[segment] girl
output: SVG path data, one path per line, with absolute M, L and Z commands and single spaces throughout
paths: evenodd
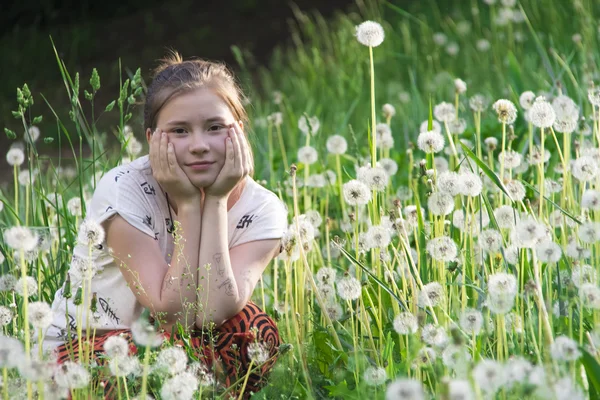
M 160 324 L 166 339 L 171 336 L 172 328 L 178 321 L 191 333 L 193 350 L 212 369 L 223 372 L 221 382 L 228 386 L 245 376 L 250 363 L 248 347 L 263 349 L 270 356 L 261 373 L 251 374 L 247 390 L 257 392 L 264 382 L 264 376 L 276 357 L 280 342 L 277 328 L 272 319 L 249 300 L 266 265 L 280 250 L 280 240 L 287 226 L 287 209 L 275 194 L 257 184 L 249 175 L 253 170 L 253 156 L 243 129 L 247 116 L 242 104 L 242 94 L 233 77 L 223 65 L 201 60 L 183 60 L 175 53 L 161 64 L 148 90 L 144 110 L 144 125 L 150 150 L 148 155 L 111 170 L 104 175 L 97 185 L 86 217 L 102 225 L 105 232 L 105 240 L 90 253 L 88 246 L 77 244 L 69 272 L 73 291 L 91 275 L 92 300 L 84 295 L 82 305 L 76 307 L 72 293 L 65 293 L 65 285 L 56 293 L 53 304 L 55 319 L 45 336 L 44 348 L 55 348 L 60 363 L 78 354 L 77 322 L 83 325 L 83 335 L 95 333 L 93 348 L 98 356 L 107 337 L 121 334 L 131 342 L 131 326 L 146 307 Z M 89 311 L 91 302 L 96 302 L 95 312 Z M 77 320 L 78 313 L 83 306 L 83 316 Z

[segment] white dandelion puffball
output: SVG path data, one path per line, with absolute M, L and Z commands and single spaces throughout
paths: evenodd
M 386 400 L 424 400 L 425 396 L 423 388 L 421 382 L 414 379 L 406 378 L 400 378 L 389 384 L 386 390 Z
M 577 342 L 570 338 L 565 336 L 558 336 L 551 345 L 550 352 L 553 359 L 559 361 L 574 361 L 578 359 L 581 355 Z
M 317 151 L 314 147 L 310 146 L 302 146 L 298 151 L 297 157 L 299 162 L 308 165 L 314 164 L 318 159 L 318 155 Z
M 26 252 L 34 250 L 38 244 L 38 235 L 28 228 L 20 226 L 8 228 L 4 233 L 4 239 L 7 246 L 15 250 L 22 250 Z
M 103 346 L 103 348 L 107 356 L 111 358 L 119 358 L 127 356 L 129 352 L 129 343 L 124 337 L 120 336 L 111 336 L 107 338 Z
M 40 329 L 44 329 L 48 327 L 52 322 L 54 317 L 50 305 L 44 302 L 39 301 L 35 302 L 29 303 L 28 308 L 29 315 L 28 316 L 29 321 L 33 327 Z
M 435 32 L 437 33 L 434 33 L 432 38 L 433 38 L 434 43 L 439 46 L 443 46 L 447 43 L 448 39 L 446 35 L 444 33 L 440 32 Z
M 343 185 L 343 193 L 345 201 L 349 205 L 364 205 L 368 203 L 371 199 L 371 192 L 366 184 L 360 181 L 355 179 L 348 182 Z
M 70 199 L 67 203 L 67 208 L 70 213 L 75 216 L 82 216 L 82 205 L 81 198 L 77 196 Z
M 25 158 L 24 151 L 19 148 L 13 148 L 8 151 L 6 155 L 6 159 L 9 165 L 14 166 L 19 166 L 24 163 Z
M 437 153 L 443 150 L 445 142 L 442 134 L 433 130 L 431 131 L 421 132 L 418 137 L 417 143 L 419 148 L 426 153 Z
M 460 327 L 467 333 L 473 335 L 478 335 L 483 327 L 483 316 L 481 311 L 469 308 L 467 308 L 461 315 L 459 321 Z
M 367 385 L 372 386 L 378 386 L 384 384 L 387 379 L 387 374 L 385 369 L 380 367 L 370 367 L 365 370 L 363 376 L 364 380 Z
M 138 357 L 134 356 L 125 356 L 121 357 L 112 358 L 109 362 L 109 368 L 112 375 L 116 377 L 126 377 L 132 373 L 135 377 L 140 376 L 143 371 L 142 366 Z
M 346 140 L 343 136 L 339 135 L 333 135 L 328 138 L 326 143 L 326 147 L 329 153 L 339 155 L 346 153 L 348 145 Z
M 514 104 L 509 100 L 504 99 L 500 99 L 495 102 L 492 107 L 497 114 L 499 122 L 506 124 L 511 124 L 515 122 L 517 115 L 517 110 Z
M 186 371 L 164 381 L 160 393 L 162 399 L 167 400 L 190 400 L 194 398 L 194 392 L 197 390 L 199 383 L 198 379 L 190 372 Z
M 372 21 L 365 21 L 356 27 L 355 35 L 358 41 L 362 44 L 369 47 L 376 47 L 380 45 L 383 41 L 385 36 L 383 28 L 379 23 Z
M 442 128 L 440 124 L 437 120 L 433 119 L 432 122 L 432 130 L 437 132 L 442 133 Z M 429 130 L 428 128 L 429 126 L 429 122 L 430 121 L 426 120 L 421 123 L 421 124 L 419 128 L 419 132 L 425 132 Z
M 551 104 L 547 102 L 543 97 L 539 96 L 535 101 L 529 110 L 529 119 L 531 123 L 535 126 L 539 128 L 548 128 L 552 126 L 556 118 L 556 114 Z
M 310 132 L 312 136 L 316 135 L 320 127 L 320 123 L 318 117 L 314 116 L 307 118 L 306 115 L 302 115 L 298 121 L 298 127 L 306 136 Z
M 440 122 L 445 122 L 447 123 L 453 121 L 456 117 L 456 110 L 455 106 L 451 103 L 446 102 L 442 102 L 434 106 L 433 113 L 433 117 Z
M 585 182 L 589 181 L 596 177 L 598 173 L 598 165 L 594 158 L 590 156 L 581 156 L 575 160 L 572 164 L 572 173 L 574 177 L 580 181 Z
M 395 317 L 393 323 L 394 330 L 401 335 L 407 335 L 416 333 L 418 329 L 418 321 L 416 316 L 409 312 L 402 312 Z
M 57 365 L 55 370 L 54 379 L 57 385 L 63 388 L 74 389 L 80 389 L 88 386 L 90 379 L 90 375 L 86 368 L 79 363 L 68 360 L 63 363 L 64 364 Z
M 597 107 L 600 106 L 600 87 L 594 87 L 589 89 L 588 90 L 588 98 L 591 104 Z
M 396 115 L 396 110 L 394 106 L 388 103 L 387 103 L 382 106 L 382 111 L 384 115 L 386 118 L 390 118 Z
M 519 102 L 521 106 L 524 110 L 529 110 L 532 106 L 536 98 L 535 94 L 531 91 L 526 91 L 521 94 L 519 98 Z
M 516 296 L 518 288 L 517 285 L 517 280 L 515 276 L 511 274 L 499 272 L 501 273 L 491 274 L 488 279 L 488 295 L 495 297 L 509 297 L 513 298 Z
M 4 306 L 0 306 L 0 326 L 5 326 L 11 323 L 13 318 L 13 314 L 10 308 Z
M 483 183 L 480 177 L 476 173 L 469 171 L 460 172 L 459 177 L 462 183 L 460 188 L 462 189 L 461 194 L 468 196 L 474 197 L 479 196 L 483 188 Z
M 95 221 L 91 219 L 85 219 L 80 225 L 78 233 L 78 242 L 83 245 L 88 246 L 98 246 L 103 243 L 105 236 L 105 232 L 102 226 Z
M 418 295 L 418 305 L 420 308 L 435 307 L 442 303 L 444 300 L 444 292 L 443 288 L 441 284 L 437 282 L 431 282 L 424 285 L 422 289 Z
M 556 243 L 551 240 L 546 240 L 538 244 L 537 244 L 535 248 L 536 254 L 539 260 L 544 263 L 555 263 L 559 261 L 562 254 L 562 250 L 560 246 Z
M 398 169 L 398 164 L 393 160 L 389 158 L 383 158 L 377 161 L 378 166 L 382 167 L 386 173 L 388 177 L 392 177 L 393 176 L 397 173 Z
M 161 345 L 163 341 L 163 337 L 155 331 L 154 326 L 147 321 L 145 318 L 140 318 L 132 323 L 131 328 L 132 337 L 135 343 L 144 346 L 157 347 Z
M 469 105 L 471 109 L 475 112 L 482 112 L 486 110 L 489 105 L 489 101 L 487 97 L 481 94 L 474 94 L 469 100 Z
M 40 130 L 37 126 L 33 125 L 29 127 L 27 136 L 26 134 L 25 139 L 30 142 L 33 143 L 37 141 L 39 139 L 40 135 Z
M 487 394 L 495 394 L 505 383 L 505 374 L 503 366 L 499 362 L 489 359 L 482 359 L 473 370 L 473 377 L 478 386 Z
M 454 80 L 455 91 L 460 94 L 465 93 L 467 90 L 467 86 L 466 82 L 459 78 L 458 78 Z
M 256 365 L 261 365 L 268 361 L 270 357 L 269 351 L 267 347 L 264 343 L 254 342 L 249 344 L 247 348 L 248 356 L 254 363 Z
M 359 298 L 361 294 L 362 290 L 362 286 L 360 282 L 355 278 L 351 276 L 345 276 L 339 280 L 336 284 L 339 296 L 344 300 L 354 300 Z
M 476 43 L 476 48 L 481 52 L 487 52 L 491 47 L 491 45 L 489 41 L 485 39 L 478 39 Z
M 426 249 L 433 259 L 440 261 L 444 261 L 449 262 L 455 260 L 458 253 L 458 250 L 456 244 L 450 237 L 446 236 L 442 236 L 429 240 L 426 246 Z
M 160 351 L 156 360 L 156 366 L 167 371 L 170 375 L 175 375 L 182 372 L 186 369 L 188 361 L 188 357 L 184 349 L 180 347 L 172 346 L 174 347 L 166 347 Z
M 21 296 L 25 295 L 24 294 L 25 284 L 26 286 L 28 298 L 37 295 L 38 287 L 36 279 L 30 276 L 26 276 L 25 279 L 19 278 L 15 284 L 14 291 Z
M 380 191 L 384 191 L 388 184 L 389 178 L 386 172 L 382 167 L 376 166 L 376 167 L 365 170 L 362 181 L 372 190 Z
M 454 201 L 453 197 L 449 194 L 442 192 L 434 192 L 429 196 L 428 201 L 428 208 L 432 215 L 443 216 L 450 214 L 454 209 Z

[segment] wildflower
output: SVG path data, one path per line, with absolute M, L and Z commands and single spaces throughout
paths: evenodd
M 362 291 L 362 287 L 361 283 L 357 279 L 353 277 L 348 275 L 338 281 L 336 286 L 338 291 L 339 296 L 344 300 L 354 300 L 360 297 Z
M 15 250 L 22 250 L 26 252 L 35 249 L 38 243 L 38 237 L 33 231 L 26 227 L 16 226 L 5 230 L 4 235 L 4 239 L 7 246 Z
M 384 226 L 380 225 L 374 225 L 376 226 L 371 226 L 367 232 L 367 241 L 369 245 L 369 248 L 386 248 L 390 244 L 391 240 L 391 233 L 390 229 Z
M 428 324 L 423 327 L 421 334 L 421 339 L 427 344 L 440 348 L 444 348 L 447 344 L 449 340 L 448 336 L 444 328 L 440 326 L 436 326 L 432 324 Z
M 450 42 L 445 48 L 446 53 L 451 56 L 456 56 L 460 50 L 458 43 L 454 42 Z
M 419 148 L 426 153 L 437 153 L 443 150 L 445 141 L 441 133 L 432 130 L 432 131 L 421 132 L 418 137 L 417 142 Z
M 551 179 L 547 178 L 544 181 L 545 188 L 546 192 L 547 193 L 551 194 L 560 192 L 562 189 L 562 185 L 559 183 Z
M 588 396 L 584 394 L 580 388 L 576 386 L 572 380 L 567 376 L 566 376 L 555 381 L 552 387 L 554 396 L 558 400 L 583 400 L 588 398 Z
M 15 284 L 15 292 L 21 296 L 25 295 L 24 294 L 24 285 L 27 284 L 27 291 L 28 297 L 32 297 L 37 295 L 38 286 L 37 282 L 34 278 L 30 276 L 26 276 L 24 281 L 23 278 L 19 278 Z
M 486 147 L 488 152 L 494 151 L 498 146 L 498 139 L 497 139 L 494 137 L 488 137 L 484 139 L 484 143 Z
M 314 137 L 318 131 L 320 127 L 320 123 L 317 117 L 313 116 L 308 118 L 306 115 L 302 115 L 298 121 L 298 127 L 305 136 L 310 132 Z
M 363 205 L 368 203 L 371 199 L 371 193 L 368 187 L 364 183 L 357 180 L 351 180 L 343 185 L 343 192 L 346 203 L 352 206 L 355 205 Z
M 433 34 L 433 40 L 436 45 L 441 46 L 445 45 L 447 42 L 447 36 L 443 33 L 441 32 L 437 32 Z
M 451 369 L 456 371 L 460 371 L 465 370 L 471 360 L 471 356 L 469 352 L 463 346 L 454 344 L 450 344 L 443 350 L 442 355 L 442 360 L 445 366 Z
M 333 135 L 328 138 L 326 143 L 326 147 L 329 153 L 334 154 L 340 154 L 338 155 L 344 154 L 347 150 L 347 141 L 343 136 L 339 135 Z
M 356 27 L 355 35 L 359 43 L 366 46 L 371 47 L 377 47 L 383 42 L 384 38 L 384 32 L 383 27 L 379 23 L 372 21 L 365 21 Z
M 440 122 L 444 122 L 448 123 L 456 118 L 456 109 L 454 105 L 450 103 L 446 102 L 442 102 L 434 106 L 433 113 L 433 117 Z
M 382 106 L 382 110 L 384 115 L 386 119 L 395 116 L 396 112 L 396 110 L 394 106 L 388 103 L 387 103 Z
M 302 146 L 298 151 L 297 157 L 299 162 L 308 165 L 314 164 L 318 159 L 318 154 L 316 149 L 311 146 Z
M 309 187 L 318 188 L 322 188 L 326 186 L 327 182 L 325 178 L 322 174 L 311 174 L 306 181 L 306 186 Z
M 593 87 L 589 89 L 588 90 L 588 98 L 590 102 L 593 106 L 599 107 L 600 105 L 600 87 Z
M 524 110 L 529 110 L 532 106 L 534 102 L 536 97 L 535 95 L 536 94 L 531 91 L 525 91 L 520 95 L 519 102 L 521 106 Z
M 132 337 L 135 343 L 142 346 L 157 347 L 161 345 L 163 341 L 163 337 L 155 331 L 154 327 L 145 317 L 141 317 L 132 323 L 131 328 Z
M 17 282 L 17 278 L 14 275 L 10 274 L 5 274 L 0 276 L 0 292 L 5 291 L 10 291 L 15 289 L 15 286 Z
M 269 351 L 267 346 L 264 343 L 254 342 L 249 344 L 247 348 L 248 356 L 252 362 L 256 365 L 261 365 L 265 363 L 270 357 Z
M 304 215 L 307 220 L 312 224 L 314 228 L 318 228 L 322 223 L 322 218 L 319 212 L 315 210 L 308 210 Z
M 459 323 L 461 327 L 467 334 L 474 335 L 478 335 L 480 332 L 483 325 L 483 316 L 480 311 L 475 309 L 468 308 L 460 315 Z
M 389 149 L 393 148 L 394 142 L 390 127 L 385 123 L 379 123 L 376 127 L 376 142 L 377 148 L 384 149 Z
M 458 379 L 452 379 L 448 384 L 448 400 L 471 400 L 475 398 L 470 384 L 468 380 Z
M 502 365 L 496 361 L 488 359 L 482 359 L 475 367 L 473 371 L 473 378 L 482 391 L 488 394 L 492 395 L 498 391 L 505 383 L 506 379 Z
M 67 203 L 67 208 L 70 213 L 75 216 L 81 216 L 82 214 L 82 209 L 81 198 L 79 197 L 75 197 L 70 199 Z
M 90 379 L 90 375 L 86 368 L 82 365 L 80 363 L 67 360 L 62 364 L 57 366 L 55 371 L 54 378 L 57 385 L 64 388 L 73 389 L 80 389 L 88 386 Z
M 489 41 L 485 39 L 478 39 L 476 42 L 476 47 L 478 51 L 483 52 L 487 52 L 491 47 L 491 45 Z
M 500 251 L 502 247 L 502 235 L 497 230 L 491 229 L 487 229 L 480 232 L 478 242 L 483 251 L 490 254 L 494 254 Z
M 582 301 L 583 308 L 584 307 L 597 310 L 600 309 L 600 288 L 594 284 L 590 283 L 583 283 L 579 288 L 579 295 Z
M 13 147 L 8 151 L 6 155 L 6 159 L 9 165 L 14 166 L 19 166 L 24 163 L 25 157 L 23 150 L 19 148 L 15 147 Z
M 175 375 L 186 370 L 188 361 L 187 355 L 184 349 L 180 347 L 174 346 L 165 348 L 160 351 L 156 360 L 156 366 L 167 371 L 171 375 Z
M 325 310 L 332 321 L 336 321 L 340 320 L 343 315 L 343 310 L 340 304 L 334 301 L 326 303 L 326 308 Z
M 436 282 L 431 282 L 424 285 L 418 296 L 418 306 L 422 308 L 431 307 L 435 307 L 439 305 L 444 299 L 444 293 L 443 288 L 440 283 Z
M 572 165 L 572 173 L 574 177 L 580 181 L 585 182 L 589 181 L 596 177 L 598 173 L 598 164 L 592 157 L 588 156 L 581 156 L 574 161 Z
M 451 171 L 444 171 L 438 175 L 437 180 L 437 186 L 440 192 L 449 194 L 451 196 L 455 196 L 463 191 L 462 186 L 462 182 L 459 177 L 458 173 Z
M 89 218 L 84 220 L 81 224 L 79 228 L 78 237 L 78 242 L 86 246 L 94 247 L 98 246 L 103 243 L 105 237 L 105 233 L 103 227 L 95 221 Z
M 450 133 L 458 135 L 463 134 L 467 127 L 467 125 L 466 121 L 462 118 L 458 118 L 448 122 L 448 129 Z M 461 139 L 461 141 L 465 142 L 467 140 L 465 139 Z
M 434 363 L 437 357 L 434 349 L 430 347 L 424 347 L 419 350 L 415 362 L 415 367 L 419 366 L 420 365 L 430 365 Z
M 499 207 L 494 210 L 494 214 L 497 224 L 500 229 L 512 229 L 515 225 L 519 218 L 518 212 L 512 207 L 508 205 L 504 205 Z
M 552 358 L 558 361 L 574 361 L 578 359 L 581 355 L 577 342 L 570 338 L 565 336 L 557 336 L 551 346 L 550 351 Z
M 461 181 L 461 194 L 468 196 L 475 197 L 479 195 L 482 191 L 483 185 L 481 178 L 476 174 L 472 172 L 468 171 L 464 171 L 459 174 L 459 178 Z
M 53 313 L 49 305 L 45 302 L 38 301 L 36 302 L 29 303 L 28 307 L 29 315 L 28 314 L 29 321 L 33 327 L 40 329 L 45 329 L 52 323 L 53 319 Z
M 516 180 L 510 180 L 505 186 L 506 189 L 510 196 L 513 201 L 520 202 L 525 198 L 526 192 L 524 185 L 520 181 Z
M 418 322 L 416 316 L 409 312 L 402 312 L 395 317 L 393 321 L 393 325 L 394 329 L 398 334 L 403 335 L 413 334 L 417 332 L 418 328 Z
M 199 383 L 197 378 L 191 373 L 187 371 L 184 371 L 164 381 L 160 393 L 162 399 L 167 400 L 190 400 L 193 398 L 194 394 L 198 387 Z
M 72 280 L 76 282 L 80 282 L 86 279 L 91 279 L 99 270 L 96 265 L 91 259 L 87 258 L 82 258 L 75 255 L 72 258 L 71 265 L 69 269 L 69 274 Z
M 547 240 L 537 244 L 535 248 L 536 254 L 538 258 L 541 262 L 550 263 L 555 263 L 559 261 L 562 255 L 562 251 L 559 245 L 550 240 Z
M 449 214 L 453 211 L 454 207 L 454 200 L 452 196 L 448 194 L 441 192 L 434 192 L 429 196 L 428 201 L 428 207 L 431 214 L 440 216 L 444 216 Z
M 495 274 L 491 274 L 488 279 L 488 285 L 487 287 L 489 295 L 493 297 L 514 297 L 517 293 L 517 280 L 515 276 L 511 274 L 503 273 L 497 273 Z
M 120 377 L 125 377 L 131 374 L 135 376 L 140 376 L 142 372 L 142 366 L 138 357 L 125 355 L 113 358 L 109 362 L 109 368 L 113 376 Z
M 586 222 L 580 225 L 578 234 L 581 241 L 585 243 L 593 243 L 600 240 L 600 224 L 593 222 Z
M 542 96 L 537 97 L 535 101 L 529 110 L 529 118 L 531 123 L 535 126 L 539 128 L 548 128 L 552 126 L 556 118 L 556 114 L 551 104 L 547 102 Z
M 4 306 L 0 306 L 0 326 L 5 326 L 12 322 L 13 317 L 13 313 L 12 312 L 9 308 Z
M 127 142 L 126 147 L 126 151 L 131 157 L 135 157 L 142 151 L 143 147 L 142 148 L 142 143 L 138 141 L 135 137 L 131 137 Z
M 517 115 L 517 110 L 515 106 L 511 101 L 504 99 L 500 99 L 495 102 L 492 107 L 497 114 L 499 122 L 506 124 L 511 124 L 515 122 Z
M 34 143 L 39 139 L 40 135 L 40 130 L 37 126 L 33 125 L 28 128 L 27 135 L 26 133 L 25 138 L 29 143 Z
M 571 274 L 571 280 L 577 288 L 581 288 L 585 284 L 597 284 L 597 272 L 595 268 L 588 264 L 578 264 L 573 266 Z
M 188 372 L 195 376 L 199 381 L 200 386 L 208 387 L 206 386 L 212 386 L 215 382 L 214 374 L 210 373 L 205 363 L 201 362 L 192 362 L 188 368 Z
M 503 163 L 503 167 L 506 169 L 513 169 L 518 167 L 521 163 L 523 158 L 521 154 L 513 150 L 509 149 L 499 153 L 498 158 L 501 163 Z
M 316 278 L 318 283 L 323 284 L 333 285 L 334 284 L 337 272 L 334 268 L 328 267 L 322 267 L 317 271 Z
M 424 400 L 425 396 L 422 385 L 420 382 L 414 379 L 406 378 L 400 378 L 389 384 L 386 391 L 386 400 Z
M 528 216 L 518 221 L 513 232 L 514 240 L 519 247 L 532 248 L 534 247 L 535 243 L 546 235 L 546 229 L 544 225 L 539 223 L 532 218 Z
M 579 109 L 575 102 L 569 97 L 565 95 L 559 95 L 553 99 L 552 103 L 552 107 L 555 112 L 557 120 L 572 120 L 577 121 L 579 114 Z
M 371 190 L 384 191 L 388 183 L 389 179 L 385 171 L 382 167 L 377 166 L 375 167 L 367 169 L 364 174 L 363 181 Z
M 572 239 L 569 242 L 565 250 L 565 254 L 569 257 L 576 260 L 585 259 L 591 257 L 591 251 L 584 247 L 579 245 L 576 240 Z
M 123 357 L 127 356 L 129 352 L 129 343 L 124 337 L 120 336 L 111 336 L 106 339 L 105 343 L 103 344 L 103 348 L 107 356 L 112 358 Z
M 389 158 L 383 158 L 379 160 L 378 159 L 378 164 L 385 172 L 388 177 L 392 177 L 393 176 L 397 173 L 398 169 L 398 165 L 397 165 L 396 161 L 393 160 Z
M 379 367 L 370 367 L 365 370 L 363 375 L 363 379 L 368 386 L 378 386 L 384 384 L 387 379 L 386 369 Z
M 458 78 L 454 80 L 455 92 L 459 94 L 465 93 L 467 90 L 467 86 L 466 82 L 459 78 Z

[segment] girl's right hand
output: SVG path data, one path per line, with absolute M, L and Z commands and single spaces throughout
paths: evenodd
M 154 177 L 161 186 L 173 201 L 178 205 L 186 203 L 195 203 L 200 204 L 202 193 L 189 179 L 178 163 L 176 157 L 172 144 L 168 142 L 168 137 L 166 133 L 157 128 L 152 135 L 150 142 L 150 146 L 149 157 Z

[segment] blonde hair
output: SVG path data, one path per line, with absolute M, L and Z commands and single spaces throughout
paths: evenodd
M 175 96 L 199 88 L 210 88 L 227 104 L 235 119 L 247 125 L 248 117 L 242 102 L 245 97 L 231 72 L 223 63 L 197 59 L 183 60 L 182 56 L 176 51 L 172 51 L 165 58 L 161 59 L 158 67 L 154 70 L 153 79 L 148 88 L 144 108 L 144 130 L 150 128 L 153 132 L 156 128 L 157 116 L 165 104 Z

